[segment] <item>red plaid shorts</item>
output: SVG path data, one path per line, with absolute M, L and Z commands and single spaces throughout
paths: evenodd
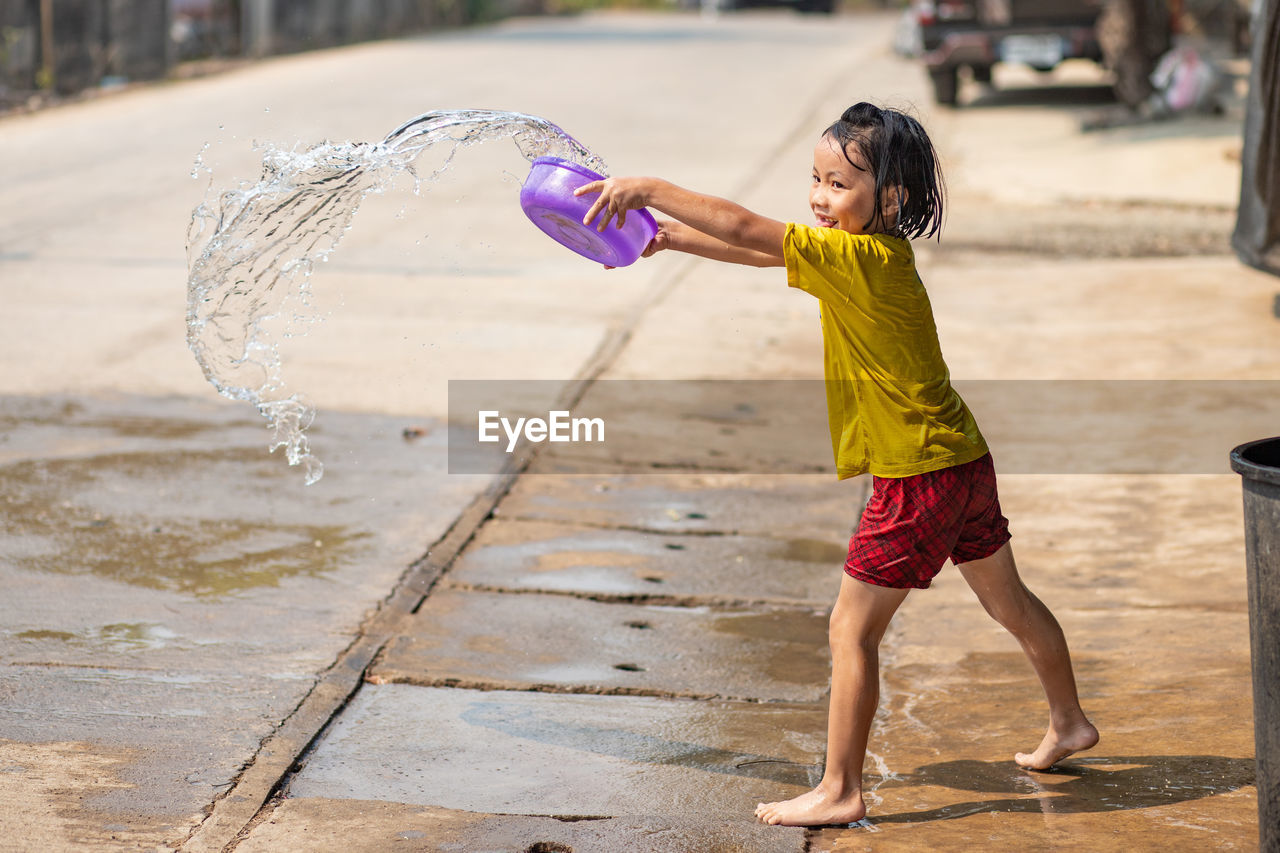
M 927 589 L 949 556 L 955 565 L 991 556 L 1009 540 L 1008 523 L 1000 510 L 993 462 L 989 453 L 972 462 L 932 472 L 901 478 L 873 478 L 873 492 L 851 540 L 844 572 L 856 579 L 882 587 Z

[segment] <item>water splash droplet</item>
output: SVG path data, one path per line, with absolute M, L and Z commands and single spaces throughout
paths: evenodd
M 194 179 L 198 179 L 202 172 L 211 174 L 212 170 L 205 164 L 204 155 L 211 143 L 205 142 L 195 157 L 190 175 Z

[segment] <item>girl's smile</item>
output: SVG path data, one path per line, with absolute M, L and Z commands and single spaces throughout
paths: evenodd
M 861 156 L 851 147 L 852 162 L 831 136 L 822 136 L 815 147 L 813 172 L 809 200 L 818 227 L 835 228 L 856 234 L 872 233 L 874 209 L 875 182 L 870 172 L 861 166 Z

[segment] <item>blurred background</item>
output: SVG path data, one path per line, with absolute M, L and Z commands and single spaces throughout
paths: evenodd
M 802 12 L 828 14 L 869 8 L 902 10 L 894 46 L 903 55 L 918 56 L 930 74 L 939 103 L 954 104 L 962 75 L 988 85 L 997 62 L 1021 62 L 1046 73 L 1068 58 L 1085 58 L 1107 66 L 1117 78 L 1117 94 L 1133 108 L 1152 94 L 1150 77 L 1177 37 L 1197 41 L 1199 52 L 1219 62 L 1248 54 L 1252 0 L 913 0 L 909 3 L 886 0 L 8 0 L 0 6 L 0 110 L 36 106 L 51 98 L 172 75 L 190 76 L 249 57 L 288 53 L 455 27 L 518 15 L 560 14 L 603 7 L 700 8 L 708 14 L 759 6 L 791 6 Z

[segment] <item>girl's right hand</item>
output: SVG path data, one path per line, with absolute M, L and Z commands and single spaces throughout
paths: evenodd
M 603 233 L 611 220 L 616 220 L 616 228 L 624 227 L 627 211 L 644 208 L 647 204 L 647 192 L 651 179 L 630 177 L 616 177 L 593 182 L 577 188 L 574 192 L 575 197 L 599 192 L 599 197 L 595 199 L 583 221 L 583 225 L 590 227 L 593 222 L 600 217 L 596 230 Z

